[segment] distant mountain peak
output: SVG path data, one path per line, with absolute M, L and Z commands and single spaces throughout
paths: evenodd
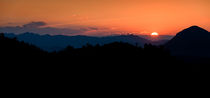
M 203 33 L 208 33 L 208 31 L 198 26 L 192 26 L 190 27 L 186 29 L 185 29 L 179 33 L 177 34 L 184 33 L 194 34 Z
M 182 31 L 178 33 L 177 34 L 175 38 L 177 37 L 180 38 L 180 37 L 185 39 L 186 38 L 202 38 L 206 36 L 207 35 L 209 35 L 209 32 L 206 30 L 198 26 L 192 26 L 188 28 L 183 30 L 184 31 Z
M 202 29 L 202 28 L 196 25 L 194 25 L 188 28 L 189 30 L 189 28 L 194 29 L 192 28 L 197 29 Z
M 198 26 L 192 26 L 187 29 L 192 30 L 196 30 L 205 31 L 209 32 L 208 31 Z
M 198 26 L 192 26 L 178 33 L 177 34 L 177 35 L 166 44 L 166 48 L 172 51 L 170 52 L 175 55 L 199 56 L 210 56 L 210 51 L 209 53 L 210 45 L 210 33 L 206 30 Z

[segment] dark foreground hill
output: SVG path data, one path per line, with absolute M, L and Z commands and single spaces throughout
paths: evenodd
M 68 72 L 80 74 L 85 73 L 89 73 L 100 74 L 98 73 L 107 74 L 118 74 L 146 72 L 169 72 L 173 71 L 178 72 L 182 71 L 187 72 L 192 72 L 192 65 L 187 65 L 182 62 L 175 59 L 174 57 L 170 56 L 169 52 L 165 51 L 163 47 L 155 46 L 147 44 L 143 48 L 132 45 L 125 43 L 117 42 L 100 46 L 100 45 L 93 46 L 91 45 L 87 45 L 81 48 L 75 49 L 71 47 L 68 47 L 62 51 L 53 53 L 49 53 L 45 52 L 34 46 L 26 44 L 22 42 L 17 41 L 16 39 L 12 39 L 6 38 L 2 35 L 0 37 L 0 46 L 1 44 L 0 52 L 2 59 L 1 63 L 2 63 L 4 67 L 8 67 L 15 68 L 14 70 L 20 70 L 31 71 L 35 71 L 35 74 L 41 70 L 45 72 L 56 72 L 60 73 L 64 72 Z M 12 64 L 14 66 L 8 66 Z
M 210 33 L 202 28 L 201 28 L 197 26 L 192 26 L 180 32 L 171 40 L 166 44 L 166 48 L 170 50 L 172 55 L 179 56 L 183 56 L 200 57 L 210 57 Z
M 180 32 L 171 40 L 165 45 L 165 48 L 169 50 L 172 56 L 177 56 L 175 57 L 185 62 L 196 65 L 206 65 L 201 67 L 203 67 L 203 69 L 209 70 L 210 60 L 210 33 L 206 30 L 197 26 L 192 26 Z
M 26 57 L 24 58 L 31 57 L 42 56 L 47 54 L 47 52 L 45 52 L 38 48 L 32 45 L 22 42 L 16 41 L 18 40 L 14 38 L 12 39 L 4 37 L 4 34 L 0 34 L 0 54 L 2 55 L 0 55 L 2 59 L 3 59 L 7 58 L 8 60 L 11 59 L 11 60 L 20 58 L 21 57 Z

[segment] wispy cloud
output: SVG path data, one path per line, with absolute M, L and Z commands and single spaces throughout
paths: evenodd
M 12 26 L 0 27 L 0 32 L 9 33 L 22 34 L 20 33 L 30 32 L 39 34 L 44 35 L 42 34 L 59 35 L 97 35 L 95 36 L 100 35 L 98 36 L 102 35 L 101 31 L 102 33 L 103 31 L 103 35 L 109 35 L 109 34 L 114 31 L 112 31 L 108 28 L 91 27 L 84 27 L 84 26 L 80 28 L 74 28 L 72 27 L 64 28 L 50 27 L 46 22 L 42 21 L 38 21 L 36 22 L 32 22 L 25 24 L 24 24 L 20 26 Z
M 38 21 L 40 22 L 31 22 L 27 24 L 24 24 L 23 27 L 26 28 L 36 28 L 47 25 L 48 24 L 42 21 Z

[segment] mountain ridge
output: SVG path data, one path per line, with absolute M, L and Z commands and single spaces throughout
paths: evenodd
M 73 36 L 55 35 L 41 35 L 33 33 L 26 32 L 26 33 L 21 34 L 17 35 L 10 33 L 5 33 L 5 36 L 12 38 L 16 37 L 18 40 L 23 41 L 41 48 L 42 49 L 46 51 L 51 51 L 49 52 L 55 51 L 59 51 L 67 47 L 67 46 L 71 46 L 75 48 L 80 48 L 85 45 L 88 44 L 95 45 L 99 44 L 100 45 L 108 44 L 114 42 L 123 42 L 128 43 L 133 45 L 137 45 L 143 47 L 144 44 L 146 43 L 150 43 L 150 41 L 144 38 L 134 35 L 123 35 L 113 36 L 99 37 L 85 36 L 81 35 Z
M 210 57 L 210 54 L 208 50 L 210 50 L 210 33 L 206 30 L 198 26 L 192 26 L 188 28 L 181 31 L 165 45 L 166 49 L 168 49 L 170 50 L 172 55 L 181 56 L 189 56 L 206 57 Z

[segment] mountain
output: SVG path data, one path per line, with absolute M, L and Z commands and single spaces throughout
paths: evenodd
M 72 36 L 54 35 L 55 36 L 47 35 L 42 35 L 31 33 L 25 33 L 17 35 L 10 33 L 5 33 L 5 36 L 11 38 L 12 38 L 16 37 L 19 41 L 23 41 L 41 48 L 42 49 L 46 51 L 58 51 L 63 49 L 67 47 L 67 46 L 71 46 L 75 48 L 80 48 L 88 43 L 89 44 L 94 45 L 98 45 L 96 44 L 102 45 L 111 43 L 116 42 L 123 42 L 128 43 L 134 45 L 142 46 L 146 43 L 150 43 L 150 41 L 146 39 L 142 38 L 138 36 L 132 35 L 123 35 L 113 36 L 99 37 L 81 36 Z
M 0 34 L 0 48 L 1 46 L 0 50 L 1 58 L 8 58 L 8 60 L 13 58 L 15 59 L 25 57 L 30 57 L 28 56 L 33 57 L 41 56 L 45 55 L 46 52 L 45 52 L 38 48 L 32 45 L 22 42 L 20 42 L 16 39 L 15 38 L 11 39 L 4 36 L 4 34 Z
M 42 72 L 47 73 L 59 73 L 72 71 L 72 68 L 75 73 L 80 73 L 84 74 L 90 72 L 99 73 L 103 73 L 103 74 L 107 72 L 111 74 L 111 75 L 120 73 L 124 74 L 142 71 L 143 72 L 156 72 L 187 71 L 191 71 L 192 69 L 191 65 L 180 66 L 185 62 L 176 61 L 178 60 L 173 58 L 166 50 L 165 52 L 163 47 L 155 46 L 149 44 L 145 44 L 144 48 L 138 47 L 127 43 L 117 42 L 112 43 L 100 46 L 97 45 L 95 46 L 88 45 L 81 48 L 76 48 L 68 47 L 62 50 L 63 51 L 49 53 L 45 52 L 34 46 L 23 42 L 18 41 L 16 38 L 11 39 L 4 36 L 4 34 L 0 34 L 0 53 L 2 58 L 1 63 L 5 67 L 9 67 L 10 72 L 14 72 L 14 73 L 26 71 L 27 73 L 31 72 L 35 74 Z M 35 34 L 27 33 L 23 35 L 33 35 L 35 38 L 41 36 Z M 120 36 L 119 39 L 126 38 L 127 40 L 127 36 Z M 139 37 L 133 36 L 132 40 Z M 47 37 L 51 37 L 50 35 L 44 35 Z M 10 36 L 16 36 L 11 34 L 10 34 Z M 76 65 L 82 65 L 80 66 L 74 66 Z M 167 65 L 170 64 L 170 66 Z M 136 39 L 139 40 L 141 39 Z
M 200 27 L 196 26 L 194 26 L 187 28 L 180 32 L 172 39 L 166 44 L 166 49 L 168 49 L 170 50 L 172 55 L 179 56 L 183 56 L 200 57 L 210 57 L 210 33 L 206 30 Z

